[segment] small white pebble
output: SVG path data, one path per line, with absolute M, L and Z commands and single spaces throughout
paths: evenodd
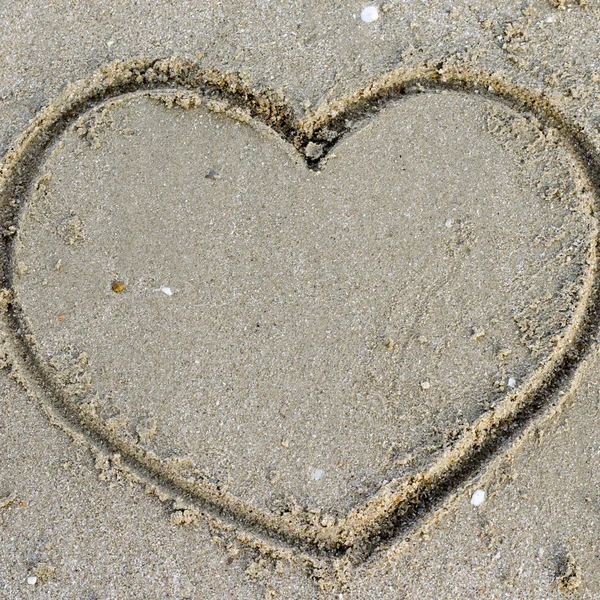
M 509 377 L 507 385 L 511 388 L 515 388 L 516 386 L 516 379 L 512 377 Z
M 27 583 L 30 585 L 36 585 L 37 581 L 37 577 L 35 576 L 29 576 L 27 579 Z
M 371 23 L 375 21 L 379 18 L 379 9 L 375 6 L 368 6 L 363 8 L 360 15 L 362 21 L 366 23 Z
M 423 390 L 427 390 L 431 388 L 431 384 L 427 381 L 422 381 L 420 385 Z
M 445 221 L 445 225 L 447 228 L 451 228 L 453 223 L 453 220 L 450 218 L 449 218 Z
M 478 507 L 482 505 L 484 503 L 486 495 L 485 491 L 481 489 L 477 489 L 473 494 L 471 498 L 471 503 L 474 507 Z
M 316 481 L 320 480 L 323 476 L 324 472 L 322 469 L 312 469 L 311 472 L 311 479 Z
M 171 296 L 173 293 L 170 287 L 162 287 L 160 288 L 163 293 L 169 296 Z

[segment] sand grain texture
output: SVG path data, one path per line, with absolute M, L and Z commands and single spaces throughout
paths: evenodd
M 208 84 L 244 90 L 277 89 L 231 111 L 231 101 L 197 101 L 166 91 L 139 91 L 82 112 L 42 155 L 19 218 L 11 266 L 14 295 L 39 364 L 68 401 L 67 409 L 101 425 L 178 477 L 195 479 L 234 511 L 224 521 L 139 480 L 102 441 L 71 440 L 47 415 L 48 400 L 24 392 L 5 372 L 0 410 L 0 589 L 6 597 L 343 598 L 597 597 L 598 413 L 594 314 L 584 315 L 577 373 L 571 369 L 535 421 L 522 418 L 511 442 L 497 445 L 438 499 L 424 504 L 424 516 L 384 542 L 362 564 L 294 550 L 296 530 L 319 549 L 353 543 L 372 497 L 394 497 L 393 486 L 434 467 L 494 410 L 524 390 L 579 326 L 582 284 L 593 276 L 593 185 L 568 142 L 576 136 L 592 159 L 596 152 L 598 71 L 589 34 L 599 22 L 595 6 L 543 3 L 454 6 L 394 3 L 382 7 L 377 23 L 361 23 L 359 5 L 270 9 L 212 4 L 188 11 L 170 6 L 108 7 L 97 1 L 92 14 L 66 5 L 1 7 L 5 53 L 0 64 L 0 135 L 4 151 L 33 115 L 70 81 L 87 77 L 115 57 L 182 56 L 209 72 Z M 562 133 L 521 106 L 510 108 L 490 94 L 436 88 L 387 99 L 383 108 L 370 113 L 363 104 L 395 69 L 436 74 L 488 73 L 491 88 L 509 81 L 547 101 L 565 122 Z M 486 502 L 477 509 L 468 502 L 474 489 L 486 489 Z M 238 506 L 259 517 L 237 526 Z M 352 106 L 343 122 L 331 116 L 332 107 L 345 111 Z M 134 32 L 120 27 L 133 17 L 140 25 Z

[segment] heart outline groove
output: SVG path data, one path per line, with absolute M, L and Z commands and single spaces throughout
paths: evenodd
M 120 455 L 123 464 L 149 486 L 162 490 L 166 496 L 182 499 L 204 512 L 272 544 L 292 547 L 312 556 L 365 558 L 386 540 L 398 535 L 419 520 L 421 514 L 439 505 L 451 491 L 464 482 L 511 441 L 530 422 L 550 407 L 569 387 L 575 371 L 593 343 L 595 317 L 600 307 L 600 286 L 598 282 L 598 230 L 594 222 L 584 280 L 572 318 L 553 351 L 518 388 L 464 429 L 456 442 L 425 470 L 404 480 L 389 481 L 363 505 L 350 511 L 344 518 L 326 526 L 292 513 L 274 514 L 253 506 L 214 484 L 186 477 L 170 467 L 167 463 L 111 430 L 93 410 L 69 400 L 39 362 L 23 311 L 12 293 L 16 231 L 42 155 L 78 117 L 104 103 L 133 92 L 194 93 L 225 105 L 224 114 L 249 117 L 263 123 L 296 148 L 314 170 L 349 129 L 347 122 L 367 118 L 395 99 L 432 90 L 454 90 L 486 96 L 518 112 L 532 114 L 543 124 L 557 129 L 582 168 L 594 197 L 592 212 L 597 212 L 600 165 L 594 148 L 581 129 L 568 118 L 556 102 L 542 93 L 510 82 L 500 75 L 436 64 L 394 71 L 351 95 L 325 104 L 301 119 L 296 119 L 289 103 L 273 91 L 257 91 L 237 75 L 202 69 L 197 63 L 177 58 L 152 60 L 140 59 L 112 63 L 88 78 L 70 86 L 35 117 L 0 163 L 0 210 L 4 233 L 4 255 L 0 266 L 3 344 L 14 372 L 32 394 L 43 399 L 54 420 L 96 448 Z M 306 156 L 306 147 L 316 140 L 324 149 L 319 159 Z M 326 130 L 336 132 L 333 140 L 319 135 Z

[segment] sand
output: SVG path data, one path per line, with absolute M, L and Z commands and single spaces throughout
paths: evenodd
M 0 432 L 0 588 L 4 597 L 91 598 L 505 598 L 599 597 L 598 561 L 597 258 L 597 92 L 593 31 L 599 22 L 596 7 L 550 3 L 436 6 L 381 4 L 379 20 L 365 24 L 358 16 L 363 5 L 256 9 L 249 4 L 210 4 L 197 11 L 164 5 L 125 9 L 97 3 L 91 12 L 55 5 L 2 13 L 5 56 L 0 66 L 0 124 L 3 158 L 0 182 L 4 243 L 2 310 L 3 363 Z

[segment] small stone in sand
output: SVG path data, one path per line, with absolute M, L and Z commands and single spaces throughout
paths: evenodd
M 323 145 L 312 142 L 310 142 L 306 145 L 305 152 L 306 156 L 310 159 L 316 160 L 320 158 L 323 154 L 324 150 L 323 149 Z
M 125 286 L 124 282 L 114 280 L 111 285 L 113 292 L 118 293 L 120 293 L 124 291 L 126 286 Z
M 37 577 L 33 576 L 29 576 L 27 579 L 27 583 L 30 585 L 36 585 L 37 581 Z
M 166 286 L 160 288 L 163 293 L 169 296 L 171 296 L 173 293 L 170 287 L 166 287 Z
M 478 507 L 482 505 L 484 503 L 486 495 L 485 491 L 481 489 L 477 489 L 473 494 L 471 498 L 471 503 L 474 507 Z
M 314 468 L 311 471 L 311 479 L 315 481 L 316 481 L 320 480 L 323 476 L 324 472 L 322 469 L 318 469 Z
M 360 15 L 362 21 L 366 23 L 371 23 L 375 21 L 379 18 L 379 9 L 375 6 L 368 6 L 363 8 Z

